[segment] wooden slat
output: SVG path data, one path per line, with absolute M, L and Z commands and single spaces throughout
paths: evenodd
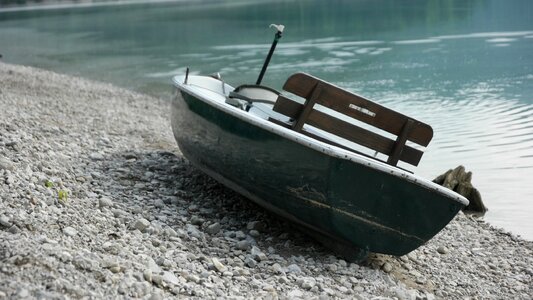
M 387 162 L 388 163 L 392 165 L 396 165 L 398 162 L 403 151 L 406 146 L 405 145 L 409 132 L 413 129 L 414 122 L 412 119 L 408 119 L 403 126 L 401 133 L 398 136 L 391 154 Z
M 305 105 L 280 95 L 272 110 L 285 115 L 294 120 L 292 126 L 274 119 L 270 120 L 287 128 L 291 128 L 316 139 L 370 157 L 370 156 L 322 137 L 313 134 L 303 129 L 304 123 L 314 127 L 388 156 L 387 164 L 396 165 L 399 160 L 417 166 L 423 154 L 422 151 L 406 145 L 406 141 L 409 140 L 426 147 L 432 138 L 433 132 L 430 126 L 387 108 L 371 101 L 304 73 L 298 73 L 291 76 L 284 85 L 284 90 L 306 99 Z M 396 141 L 378 133 L 360 127 L 313 108 L 316 102 L 337 112 L 353 118 L 397 136 Z
M 334 142 L 330 140 L 324 138 L 320 136 L 314 134 L 307 131 L 302 131 L 301 133 L 310 137 L 317 140 L 342 148 L 366 157 L 382 162 L 386 163 L 386 162 L 377 158 L 367 154 L 348 147 Z M 404 171 L 411 173 L 414 173 L 410 170 L 409 170 L 396 166 L 398 168 Z
M 293 100 L 280 95 L 277 100 L 273 108 L 273 111 L 280 113 L 292 119 L 298 119 L 302 111 L 304 106 L 301 104 Z
M 307 123 L 310 125 L 369 148 L 389 156 L 393 155 L 394 141 L 376 133 L 362 128 L 353 124 L 340 120 L 317 110 L 313 110 L 308 117 Z M 291 99 L 284 97 L 280 97 L 274 106 L 274 110 L 291 118 L 296 119 L 301 113 L 303 109 L 303 105 Z M 423 152 L 414 148 L 406 146 L 406 148 L 402 151 L 398 157 L 401 160 L 417 166 L 423 154 Z M 273 118 L 272 121 L 276 123 L 282 123 L 284 127 L 291 128 L 283 122 L 275 122 Z
M 379 161 L 386 162 L 372 156 L 362 152 L 356 150 L 341 144 L 337 143 L 326 138 L 325 138 L 304 130 L 304 131 L 299 132 L 301 133 L 315 139 L 340 148 L 353 152 L 357 153 L 366 157 L 374 159 Z M 291 129 L 291 125 L 281 121 L 273 118 L 269 118 L 269 121 L 286 128 Z M 408 170 L 402 168 L 402 170 L 412 173 L 412 171 Z M 420 151 L 413 149 L 414 150 L 420 152 Z M 413 154 L 409 154 L 407 155 L 411 155 Z M 421 156 L 422 152 L 420 155 Z
M 408 117 L 355 94 L 351 93 L 324 81 L 304 73 L 299 73 L 291 75 L 284 85 L 283 89 L 301 97 L 308 98 L 310 95 L 315 85 L 319 82 L 324 85 L 321 96 L 317 102 L 329 108 L 352 117 L 386 131 L 395 135 L 400 135 L 402 127 Z M 433 132 L 430 126 L 421 122 L 414 120 L 415 123 L 412 131 L 408 134 L 407 139 L 423 146 L 427 146 L 432 138 Z
M 317 83 L 313 89 L 311 94 L 307 99 L 304 105 L 303 111 L 301 113 L 299 117 L 296 121 L 293 126 L 293 130 L 297 131 L 301 131 L 301 130 L 303 126 L 307 121 L 307 119 L 309 115 L 313 110 L 313 108 L 318 99 L 320 98 L 322 90 L 322 83 L 318 82 Z
M 270 116 L 268 120 L 276 124 L 286 128 L 291 129 L 292 127 L 291 125 L 281 121 L 277 119 L 275 119 L 271 117 Z
M 394 147 L 394 140 L 388 138 L 368 130 L 341 120 L 319 111 L 315 110 L 310 115 L 307 124 L 338 136 L 376 151 L 389 155 Z
M 309 115 L 307 124 L 325 131 L 373 150 L 377 151 L 386 155 L 391 156 L 395 148 L 395 141 L 376 133 L 339 119 L 314 109 Z M 424 152 L 408 146 L 404 146 L 402 151 L 398 155 L 398 159 L 416 166 L 419 162 Z

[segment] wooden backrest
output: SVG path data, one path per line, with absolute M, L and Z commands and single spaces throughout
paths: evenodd
M 347 148 L 334 142 L 315 135 L 305 130 L 302 125 L 307 124 L 358 144 L 388 156 L 387 163 L 395 166 L 399 160 L 417 166 L 424 152 L 404 144 L 409 140 L 424 147 L 428 145 L 433 135 L 433 129 L 428 125 L 392 110 L 305 73 L 297 73 L 290 76 L 283 87 L 284 90 L 306 99 L 304 105 L 280 95 L 272 109 L 293 119 L 292 129 L 326 142 Z M 321 105 L 349 117 L 395 135 L 397 139 L 392 139 L 376 132 L 368 130 L 315 109 L 315 104 Z M 288 126 L 286 124 L 270 119 L 278 124 Z

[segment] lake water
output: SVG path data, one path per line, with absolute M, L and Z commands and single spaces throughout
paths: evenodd
M 172 75 L 183 72 L 188 65 L 194 73 L 220 73 L 229 84 L 254 83 L 275 32 L 267 26 L 272 23 L 284 24 L 286 29 L 263 82 L 277 88 L 294 72 L 304 71 L 334 83 L 432 125 L 434 129 L 434 137 L 416 173 L 431 178 L 461 163 L 473 173 L 473 183 L 480 190 L 489 211 L 485 217 L 488 221 L 531 240 L 533 231 L 533 0 L 501 1 L 395 1 L 391 0 L 357 1 L 237 1 L 182 1 L 162 3 L 73 7 L 46 9 L 5 10 L 0 13 L 0 52 L 6 62 L 24 64 L 113 83 L 128 88 L 170 99 L 170 80 Z

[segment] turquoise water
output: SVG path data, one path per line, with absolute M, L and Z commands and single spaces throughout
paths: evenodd
M 169 99 L 171 75 L 183 72 L 188 65 L 194 73 L 220 73 L 227 82 L 234 85 L 255 82 L 274 33 L 267 25 L 283 23 L 286 29 L 263 82 L 278 89 L 291 73 L 304 71 L 351 90 L 432 125 L 436 134 L 416 172 L 430 178 L 462 163 L 474 173 L 473 182 L 479 189 L 489 210 L 486 217 L 489 222 L 533 240 L 533 70 L 533 1 L 391 1 L 180 1 L 168 3 L 94 6 L 0 12 L 0 52 L 6 62 L 30 65 L 108 82 Z

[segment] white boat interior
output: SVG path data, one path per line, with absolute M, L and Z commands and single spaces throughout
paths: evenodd
M 218 75 L 212 76 L 200 76 L 194 75 L 173 77 L 176 84 L 185 84 L 185 77 L 187 77 L 186 87 L 192 92 L 203 98 L 208 99 L 234 107 L 242 111 L 248 112 L 248 115 L 253 118 L 260 118 L 264 120 L 274 119 L 289 125 L 293 125 L 293 120 L 286 116 L 273 110 L 273 106 L 281 92 L 265 86 L 251 85 L 243 85 L 236 88 L 223 82 Z M 351 141 L 319 129 L 305 123 L 304 129 L 308 132 L 342 146 L 381 160 L 385 160 L 385 156 L 375 151 L 371 150 Z M 345 116 L 320 105 L 315 105 L 317 109 L 331 116 L 353 124 L 371 131 L 376 131 L 372 127 L 351 118 Z M 283 95 L 289 97 L 303 105 L 305 99 L 285 94 Z M 400 162 L 399 167 L 408 170 L 411 166 Z M 380 131 L 380 134 L 388 135 L 386 132 Z M 418 147 L 415 143 L 413 146 Z M 389 137 L 394 137 L 389 134 Z
M 228 104 L 242 111 L 246 111 L 252 117 L 267 120 L 271 118 L 290 125 L 294 122 L 288 117 L 273 110 L 273 107 L 280 93 L 269 87 L 253 85 L 245 85 L 235 88 L 223 82 L 220 78 L 208 76 L 202 76 L 190 75 L 187 79 L 187 87 L 196 94 L 205 98 L 221 103 Z M 323 138 L 352 149 L 379 158 L 377 152 L 372 152 L 357 144 L 308 125 L 306 123 L 305 130 Z M 337 114 L 333 111 L 329 111 L 324 107 L 318 107 L 319 110 L 324 111 L 335 117 L 364 127 L 364 125 L 349 118 L 343 118 L 342 114 Z M 177 76 L 173 79 L 175 83 L 185 83 L 185 76 Z M 300 99 L 296 98 L 293 100 L 304 103 L 305 99 Z M 241 98 L 234 97 L 237 90 L 239 95 L 244 97 Z

